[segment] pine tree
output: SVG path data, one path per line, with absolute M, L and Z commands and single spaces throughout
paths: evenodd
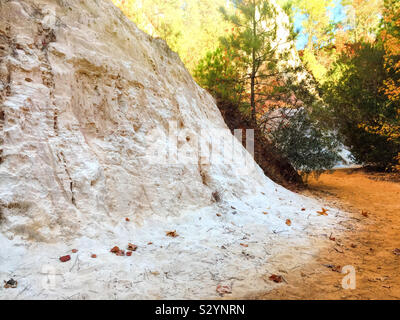
M 237 10 L 236 14 L 228 14 L 223 6 L 220 9 L 226 20 L 234 25 L 234 29 L 231 35 L 221 38 L 221 44 L 227 51 L 231 52 L 230 58 L 236 61 L 237 66 L 242 69 L 240 73 L 243 77 L 235 80 L 243 84 L 249 96 L 249 102 L 251 113 L 251 118 L 254 124 L 257 122 L 257 106 L 263 103 L 271 95 L 265 91 L 270 85 L 269 80 L 277 77 L 281 73 L 278 69 L 279 60 L 287 59 L 288 51 L 282 50 L 282 39 L 278 39 L 277 30 L 278 27 L 276 18 L 278 13 L 276 7 L 268 1 L 262 0 L 233 0 L 234 4 Z M 285 44 L 291 40 L 289 36 L 289 39 L 284 39 Z

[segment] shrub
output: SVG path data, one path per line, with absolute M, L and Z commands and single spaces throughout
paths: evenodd
M 338 153 L 339 149 L 336 137 L 332 134 L 323 131 L 322 129 L 318 128 L 318 124 L 312 121 L 307 111 L 303 109 L 299 109 L 286 121 L 281 121 L 276 129 L 272 130 L 269 136 L 276 146 L 289 160 L 293 166 L 304 174 L 308 174 L 312 172 L 318 174 L 325 170 L 331 169 L 340 159 Z

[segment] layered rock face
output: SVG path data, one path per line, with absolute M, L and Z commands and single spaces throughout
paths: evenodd
M 81 235 L 83 228 L 86 236 L 91 237 L 128 216 L 139 222 L 151 215 L 176 216 L 183 210 L 202 208 L 212 203 L 253 194 L 260 188 L 272 189 L 275 185 L 262 172 L 242 146 L 229 132 L 211 96 L 195 83 L 176 54 L 172 52 L 162 40 L 154 39 L 142 32 L 107 0 L 19 0 L 0 2 L 0 137 L 1 141 L 0 170 L 0 206 L 2 219 L 0 230 L 9 238 L 14 236 L 41 241 L 49 241 Z

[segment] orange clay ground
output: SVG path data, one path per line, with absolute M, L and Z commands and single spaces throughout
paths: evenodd
M 395 248 L 400 248 L 400 178 L 393 175 L 373 173 L 369 173 L 361 169 L 342 169 L 330 174 L 324 174 L 317 180 L 311 177 L 308 182 L 310 188 L 303 194 L 319 199 L 328 206 L 336 207 L 350 213 L 350 219 L 338 229 L 345 227 L 345 232 L 332 229 L 331 245 L 322 250 L 314 257 L 313 262 L 304 268 L 284 275 L 286 282 L 277 289 L 257 297 L 247 297 L 258 299 L 400 299 L 400 249 L 397 256 L 394 252 Z M 356 273 L 356 289 L 342 289 L 342 280 L 345 275 L 331 269 L 333 265 L 342 267 L 349 265 L 354 266 Z

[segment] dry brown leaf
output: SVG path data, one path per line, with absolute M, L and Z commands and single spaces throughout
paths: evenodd
M 269 213 L 267 212 L 263 212 L 264 215 L 267 215 Z
M 276 283 L 281 283 L 283 281 L 283 277 L 280 275 L 273 274 L 269 277 L 269 281 L 270 280 Z
M 329 237 L 329 240 L 334 241 L 336 241 L 336 238 L 334 237 L 332 237 L 332 233 Z
M 118 256 L 125 256 L 125 254 L 124 250 L 120 250 L 119 247 L 116 246 L 114 247 L 109 251 L 117 255 Z
M 4 281 L 4 288 L 8 289 L 11 288 L 17 288 L 18 285 L 18 281 L 13 280 L 15 279 L 11 279 L 7 281 Z
M 231 294 L 232 292 L 232 290 L 230 286 L 225 285 L 221 285 L 219 284 L 216 289 L 217 293 L 221 296 L 223 296 L 225 294 Z
M 368 212 L 363 210 L 362 213 L 363 216 L 367 218 L 368 218 L 369 214 Z
M 109 252 L 116 253 L 121 250 L 118 248 L 120 247 L 116 246 L 114 247 L 110 250 L 111 251 Z
M 96 254 L 92 254 L 91 257 L 92 258 L 97 258 L 97 255 Z
M 129 243 L 127 249 L 127 250 L 132 251 L 136 251 L 138 247 L 139 246 Z
M 286 222 L 287 225 L 290 226 L 292 225 L 292 223 L 290 219 L 287 219 Z
M 341 266 L 331 265 L 333 264 L 327 264 L 329 265 L 324 265 L 327 267 L 331 269 L 332 271 L 341 273 Z
M 248 244 L 240 243 L 240 245 L 244 247 L 248 247 Z
M 317 212 L 319 215 L 328 216 L 327 212 L 330 211 L 324 208 L 323 207 L 321 211 L 317 211 Z
M 301 211 L 306 211 L 306 208 L 302 208 Z
M 77 253 L 79 251 L 76 249 L 72 249 L 72 253 Z
M 221 214 L 219 213 L 217 213 L 216 216 L 221 217 Z
M 173 237 L 177 237 L 179 236 L 176 231 L 176 230 L 172 231 L 168 231 L 166 232 L 166 236 Z

